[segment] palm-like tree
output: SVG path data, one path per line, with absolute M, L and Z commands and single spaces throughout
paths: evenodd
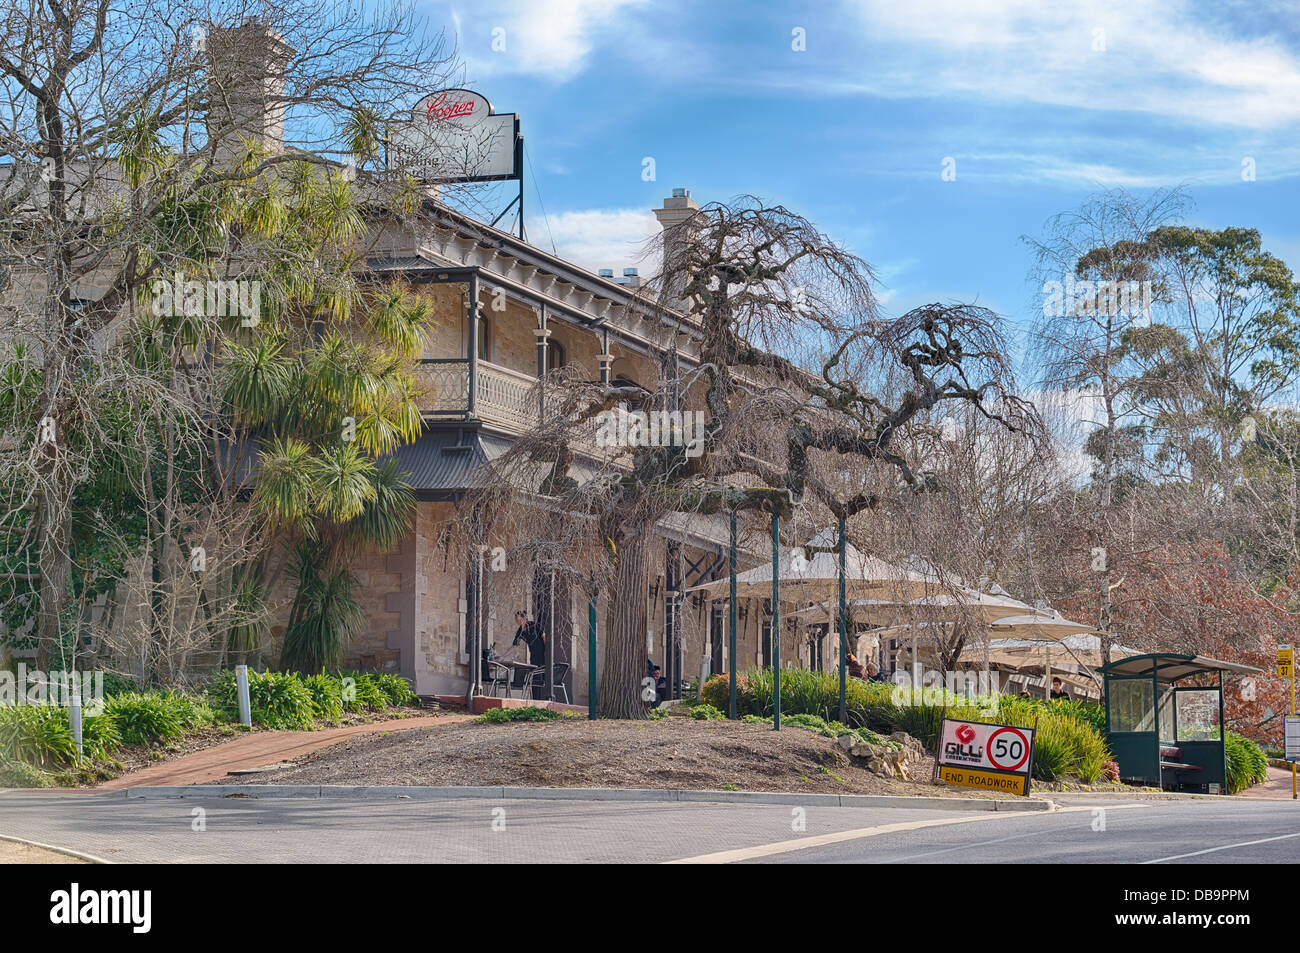
M 239 221 L 248 240 L 281 252 L 259 276 L 273 299 L 255 329 L 231 327 L 222 342 L 222 395 L 241 440 L 258 449 L 252 503 L 275 529 L 295 588 L 281 659 L 282 667 L 316 672 L 339 662 L 347 642 L 364 621 L 355 594 L 357 582 L 347 566 L 363 546 L 390 547 L 409 528 L 416 501 L 397 466 L 381 457 L 418 437 L 422 425 L 412 365 L 422 351 L 433 322 L 431 308 L 395 287 L 363 287 L 356 279 L 351 246 L 363 228 L 349 182 L 335 172 L 323 174 L 309 163 L 294 163 L 285 175 L 250 186 Z M 263 593 L 269 586 L 268 561 L 259 566 Z

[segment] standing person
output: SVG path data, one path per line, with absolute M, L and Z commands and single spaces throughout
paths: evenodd
M 514 615 L 518 626 L 512 644 L 512 649 L 522 643 L 528 646 L 529 664 L 535 667 L 545 665 L 547 648 L 546 637 L 541 625 L 535 621 L 529 621 L 525 610 L 520 610 Z M 534 684 L 533 695 L 535 699 L 544 697 L 544 686 Z
M 1069 691 L 1064 689 L 1062 681 L 1059 677 L 1053 677 L 1051 685 L 1050 699 L 1070 699 Z

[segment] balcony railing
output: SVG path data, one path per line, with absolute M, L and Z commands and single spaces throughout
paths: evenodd
M 537 414 L 535 386 L 537 378 L 481 360 L 477 364 L 475 404 L 471 415 L 469 396 L 469 362 L 465 359 L 432 359 L 420 362 L 417 369 L 417 380 L 425 395 L 421 412 L 430 417 L 473 417 L 516 431 L 526 431 L 535 426 Z

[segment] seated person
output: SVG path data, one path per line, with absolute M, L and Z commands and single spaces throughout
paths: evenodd
M 854 654 L 851 653 L 846 656 L 846 669 L 849 676 L 865 681 L 866 675 L 864 668 Z
M 866 680 L 874 682 L 883 682 L 886 680 L 879 667 L 874 661 L 868 660 L 866 667 Z

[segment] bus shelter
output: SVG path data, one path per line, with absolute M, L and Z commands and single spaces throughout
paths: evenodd
M 1223 674 L 1246 675 L 1261 672 L 1260 668 L 1199 656 L 1169 653 L 1153 653 L 1120 658 L 1096 670 L 1103 676 L 1108 742 L 1122 779 L 1173 790 L 1205 793 L 1226 791 L 1226 767 L 1223 716 Z

